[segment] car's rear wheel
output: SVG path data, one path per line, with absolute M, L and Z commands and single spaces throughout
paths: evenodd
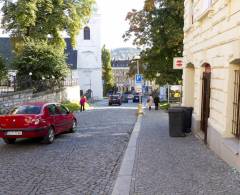
M 14 144 L 16 140 L 16 138 L 3 138 L 4 142 L 7 144 Z
M 53 127 L 49 127 L 47 135 L 44 137 L 43 142 L 43 143 L 48 144 L 49 144 L 53 143 L 55 136 L 54 130 Z
M 75 119 L 74 118 L 72 128 L 70 129 L 70 133 L 75 133 L 77 129 L 77 120 Z

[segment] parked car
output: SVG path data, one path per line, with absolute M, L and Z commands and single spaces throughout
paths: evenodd
M 135 94 L 133 98 L 133 103 L 139 103 L 139 95 Z
M 6 144 L 14 144 L 17 138 L 31 138 L 42 137 L 44 143 L 50 144 L 54 141 L 55 135 L 60 134 L 64 132 L 75 132 L 77 125 L 77 121 L 75 117 L 67 108 L 60 104 L 54 103 L 28 103 L 16 107 L 9 113 L 5 115 L 0 116 L 0 138 L 3 138 Z
M 135 93 L 137 94 L 134 94 L 133 101 L 133 103 L 139 103 L 140 98 L 140 94 L 139 93 Z M 142 100 L 142 95 L 141 98 Z
M 122 103 L 122 99 L 120 94 L 113 94 L 115 95 L 110 95 L 109 98 L 109 106 L 116 104 L 120 106 Z
M 134 96 L 134 95 L 130 93 L 129 95 L 128 93 L 128 98 L 129 100 L 133 100 Z
M 122 95 L 122 102 L 124 103 L 128 103 L 128 99 L 129 101 L 128 96 L 130 94 L 125 93 Z

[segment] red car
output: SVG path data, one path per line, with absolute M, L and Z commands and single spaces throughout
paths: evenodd
M 8 144 L 14 144 L 17 138 L 31 138 L 42 137 L 44 142 L 48 144 L 53 143 L 55 135 L 65 132 L 75 132 L 77 124 L 77 121 L 73 114 L 69 112 L 70 111 L 61 104 L 53 103 L 28 103 L 19 106 L 12 110 L 8 115 L 4 115 L 0 116 L 0 137 Z

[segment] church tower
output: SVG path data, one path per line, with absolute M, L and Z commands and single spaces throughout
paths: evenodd
M 92 92 L 91 96 L 95 99 L 103 99 L 103 90 L 102 73 L 101 50 L 101 36 L 100 38 L 101 17 L 97 5 L 95 5 L 92 16 L 88 23 L 84 26 L 77 38 L 77 44 L 76 49 L 78 53 L 77 56 L 77 70 L 73 71 L 73 76 L 79 79 L 81 91 L 82 89 L 84 94 L 90 89 Z

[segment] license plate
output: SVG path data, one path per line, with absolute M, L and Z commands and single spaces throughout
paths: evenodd
M 9 136 L 13 135 L 12 136 L 18 135 L 22 135 L 22 131 L 8 131 L 7 130 L 6 135 L 11 135 Z

